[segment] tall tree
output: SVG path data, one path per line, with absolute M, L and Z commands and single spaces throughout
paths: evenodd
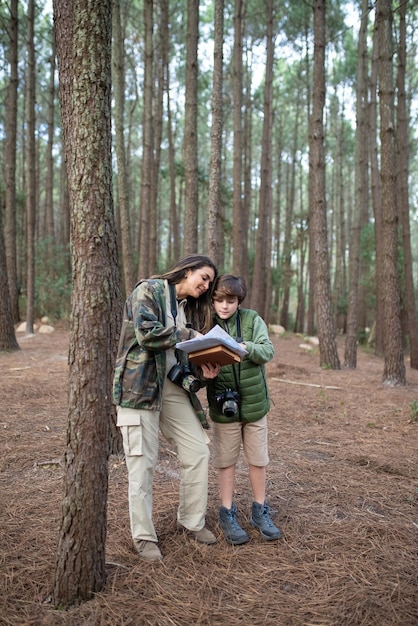
M 2 221 L 2 212 L 0 209 L 0 352 L 5 351 L 12 351 L 19 350 L 19 346 L 16 337 L 14 329 L 11 305 L 11 300 L 8 285 L 6 266 L 6 257 L 3 234 Z
M 32 334 L 34 330 L 35 281 L 35 231 L 36 209 L 36 155 L 35 132 L 35 100 L 36 78 L 34 31 L 35 9 L 34 0 L 29 0 L 27 7 L 27 58 L 26 93 L 26 156 L 25 160 L 26 174 L 26 232 L 27 254 L 26 309 L 26 334 Z
M 243 247 L 242 243 L 247 235 L 243 230 L 242 195 L 242 101 L 243 73 L 242 44 L 243 14 L 243 0 L 234 0 L 234 35 L 233 58 L 233 264 L 233 270 L 236 274 L 240 274 L 243 263 Z
M 292 277 L 292 224 L 295 207 L 296 180 L 296 167 L 300 120 L 300 113 L 302 109 L 300 102 L 302 93 L 301 76 L 302 65 L 300 62 L 297 69 L 297 80 L 296 87 L 297 91 L 296 98 L 296 117 L 293 132 L 290 173 L 289 189 L 287 195 L 285 211 L 284 236 L 282 257 L 283 287 L 282 305 L 280 315 L 280 324 L 287 329 L 289 328 L 289 316 L 290 292 Z
M 4 156 L 5 170 L 5 227 L 6 239 L 5 243 L 6 251 L 7 273 L 10 296 L 10 303 L 13 322 L 19 322 L 18 289 L 16 241 L 16 162 L 17 120 L 18 72 L 18 0 L 10 0 L 10 15 L 8 28 L 9 40 L 9 59 L 10 73 L 7 96 L 5 127 L 5 152 Z
M 159 53 L 156 57 L 155 68 L 154 72 L 156 76 L 156 80 L 157 84 L 155 98 L 153 124 L 153 134 L 154 136 L 153 147 L 152 173 L 150 207 L 151 218 L 150 229 L 150 268 L 152 273 L 156 272 L 158 268 L 158 260 L 160 256 L 162 242 L 158 240 L 158 234 L 160 222 L 160 214 L 158 202 L 159 196 L 159 176 L 161 164 L 162 142 L 163 142 L 165 77 L 168 54 L 168 15 L 164 8 L 160 6 L 160 10 L 158 40 Z
M 358 43 L 356 103 L 356 133 L 355 176 L 355 206 L 351 234 L 349 264 L 349 292 L 347 316 L 347 325 L 344 360 L 344 366 L 355 369 L 357 362 L 358 323 L 358 307 L 359 285 L 361 229 L 363 211 L 362 207 L 367 200 L 368 195 L 366 174 L 367 170 L 367 143 L 364 138 L 368 129 L 367 118 L 368 109 L 367 84 L 367 35 L 368 13 L 368 0 L 363 0 Z
M 153 161 L 153 0 L 144 0 L 144 28 L 145 32 L 144 55 L 144 86 L 143 127 L 143 144 L 141 178 L 141 185 L 140 208 L 139 255 L 138 278 L 145 278 L 156 269 L 151 267 L 150 259 L 151 255 L 150 223 L 151 190 Z
M 271 298 L 271 232 L 272 210 L 272 121 L 273 117 L 272 108 L 272 88 L 274 53 L 273 0 L 266 0 L 266 50 L 267 48 L 264 92 L 264 112 L 262 140 L 261 170 L 258 215 L 258 223 L 252 289 L 251 294 L 251 306 L 257 309 L 266 321 L 269 321 Z
M 387 385 L 405 384 L 405 369 L 403 352 L 400 307 L 400 296 L 398 266 L 398 222 L 396 208 L 396 151 L 394 131 L 394 101 L 392 27 L 393 23 L 392 4 L 391 0 L 377 0 L 376 7 L 376 20 L 378 24 L 379 50 L 378 70 L 379 82 L 380 104 L 381 179 L 382 183 L 382 257 L 384 347 L 385 345 L 383 383 Z
M 120 0 L 114 0 L 112 20 L 113 26 L 113 37 L 112 78 L 114 97 L 114 121 L 116 146 L 118 211 L 120 223 L 120 237 L 122 253 L 122 260 L 125 294 L 129 293 L 133 288 L 135 284 L 132 249 L 129 207 L 129 195 L 124 131 L 125 119 L 125 67 L 124 42 L 122 34 Z
M 55 95 L 55 74 L 56 70 L 55 66 L 56 62 L 55 37 L 52 31 L 52 40 L 50 60 L 50 71 L 48 97 L 48 115 L 47 119 L 48 133 L 47 150 L 46 157 L 47 167 L 45 189 L 45 227 L 44 231 L 48 241 L 48 257 L 52 265 L 54 250 L 54 204 L 53 200 L 54 196 L 54 144 L 55 122 L 55 104 L 56 100 Z
M 185 236 L 184 249 L 185 254 L 196 252 L 198 243 L 197 231 L 198 217 L 198 151 L 197 128 L 198 96 L 198 60 L 197 56 L 198 48 L 199 18 L 199 0 L 187 0 L 187 28 L 186 51 L 186 78 L 184 136 L 183 144 L 185 177 L 185 199 L 184 232 Z
M 376 14 L 373 36 L 372 58 L 370 80 L 369 111 L 369 140 L 371 195 L 374 219 L 375 261 L 375 277 L 376 295 L 375 318 L 375 353 L 382 357 L 384 353 L 384 335 L 383 312 L 384 308 L 383 299 L 383 258 L 382 243 L 383 239 L 382 232 L 382 188 L 380 176 L 377 131 L 377 120 L 378 116 L 377 97 L 379 42 L 378 30 L 379 26 Z M 364 327 L 365 318 L 364 291 L 360 292 L 359 313 L 359 326 Z
M 399 198 L 398 209 L 401 221 L 404 265 L 405 297 L 405 305 L 407 316 L 411 368 L 418 369 L 418 327 L 413 276 L 413 258 L 411 244 L 408 183 L 409 175 L 409 130 L 407 110 L 405 82 L 406 66 L 406 18 L 407 0 L 399 4 L 399 17 L 400 21 L 399 32 L 399 44 L 397 84 L 397 157 L 399 167 L 397 181 L 399 192 L 396 196 Z
M 215 0 L 214 33 L 214 64 L 213 73 L 212 106 L 211 149 L 209 180 L 208 213 L 208 254 L 217 265 L 219 263 L 220 233 L 220 198 L 222 141 L 223 115 L 223 60 L 224 0 Z
M 169 241 L 169 247 L 167 257 L 168 264 L 173 264 L 180 256 L 180 229 L 176 196 L 176 180 L 175 151 L 170 92 L 170 78 L 168 52 L 168 42 L 167 42 L 163 49 L 163 55 L 165 66 L 166 85 L 167 117 L 168 156 L 170 209 L 169 212 L 169 230 L 171 234 Z M 168 0 L 162 0 L 161 10 L 165 15 L 164 19 L 166 24 L 168 24 L 169 3 Z
M 311 233 L 310 242 L 314 250 L 315 292 L 315 298 L 321 366 L 327 366 L 333 369 L 341 369 L 337 350 L 333 316 L 331 308 L 329 260 L 328 251 L 325 186 L 325 159 L 323 113 L 325 102 L 325 27 L 326 23 L 325 12 L 325 0 L 315 0 L 313 5 L 314 17 L 314 66 L 312 112 L 310 122 L 309 142 L 310 164 L 311 173 L 310 182 L 313 186 L 312 193 L 313 204 L 310 223 Z
M 109 440 L 111 405 L 111 386 L 117 335 L 120 327 L 121 302 L 112 196 L 111 146 L 111 48 L 112 14 L 111 0 L 54 0 L 54 7 L 61 104 L 71 217 L 73 280 L 71 328 L 70 332 L 68 424 L 64 474 L 64 494 L 53 590 L 53 604 L 65 607 L 82 602 L 103 588 L 106 580 L 105 559 Z

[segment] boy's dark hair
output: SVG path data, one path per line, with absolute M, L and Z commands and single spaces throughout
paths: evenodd
M 245 299 L 247 292 L 246 284 L 243 278 L 229 274 L 219 275 L 214 284 L 212 300 L 222 299 L 224 297 L 237 297 L 239 304 Z

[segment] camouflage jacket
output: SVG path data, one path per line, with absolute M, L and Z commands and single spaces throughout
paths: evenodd
M 166 375 L 166 350 L 175 347 L 176 343 L 192 338 L 195 334 L 191 328 L 178 328 L 174 325 L 166 327 L 166 312 L 167 302 L 165 286 L 163 279 L 148 279 L 140 282 L 126 300 L 124 309 L 113 383 L 113 402 L 125 408 L 144 409 L 159 411 L 161 409 L 162 391 Z M 189 393 L 190 400 L 203 427 L 208 427 L 205 415 L 199 400 L 195 393 Z

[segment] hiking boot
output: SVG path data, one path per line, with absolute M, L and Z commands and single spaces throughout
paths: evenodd
M 163 557 L 160 551 L 156 542 L 144 540 L 140 540 L 142 541 L 134 542 L 134 546 L 139 556 L 145 560 L 153 562 L 161 561 Z
M 250 521 L 251 525 L 259 530 L 263 538 L 267 540 L 276 540 L 282 538 L 282 533 L 280 529 L 275 526 L 270 517 L 269 506 L 266 500 L 263 505 L 253 501 Z
M 219 512 L 220 524 L 226 540 L 229 543 L 233 545 L 238 545 L 243 544 L 249 541 L 249 538 L 247 534 L 239 524 L 237 520 L 237 507 L 235 503 L 233 503 L 230 510 L 223 506 L 220 507 Z
M 217 540 L 214 534 L 205 526 L 198 531 L 192 531 L 188 529 L 181 525 L 179 525 L 178 528 L 180 531 L 185 532 L 198 542 L 203 544 L 210 545 L 216 543 Z

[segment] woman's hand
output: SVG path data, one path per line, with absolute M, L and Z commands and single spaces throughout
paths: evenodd
M 203 376 L 208 379 L 212 379 L 217 377 L 219 373 L 220 369 L 220 364 L 204 363 L 203 362 L 200 366 L 202 370 Z

